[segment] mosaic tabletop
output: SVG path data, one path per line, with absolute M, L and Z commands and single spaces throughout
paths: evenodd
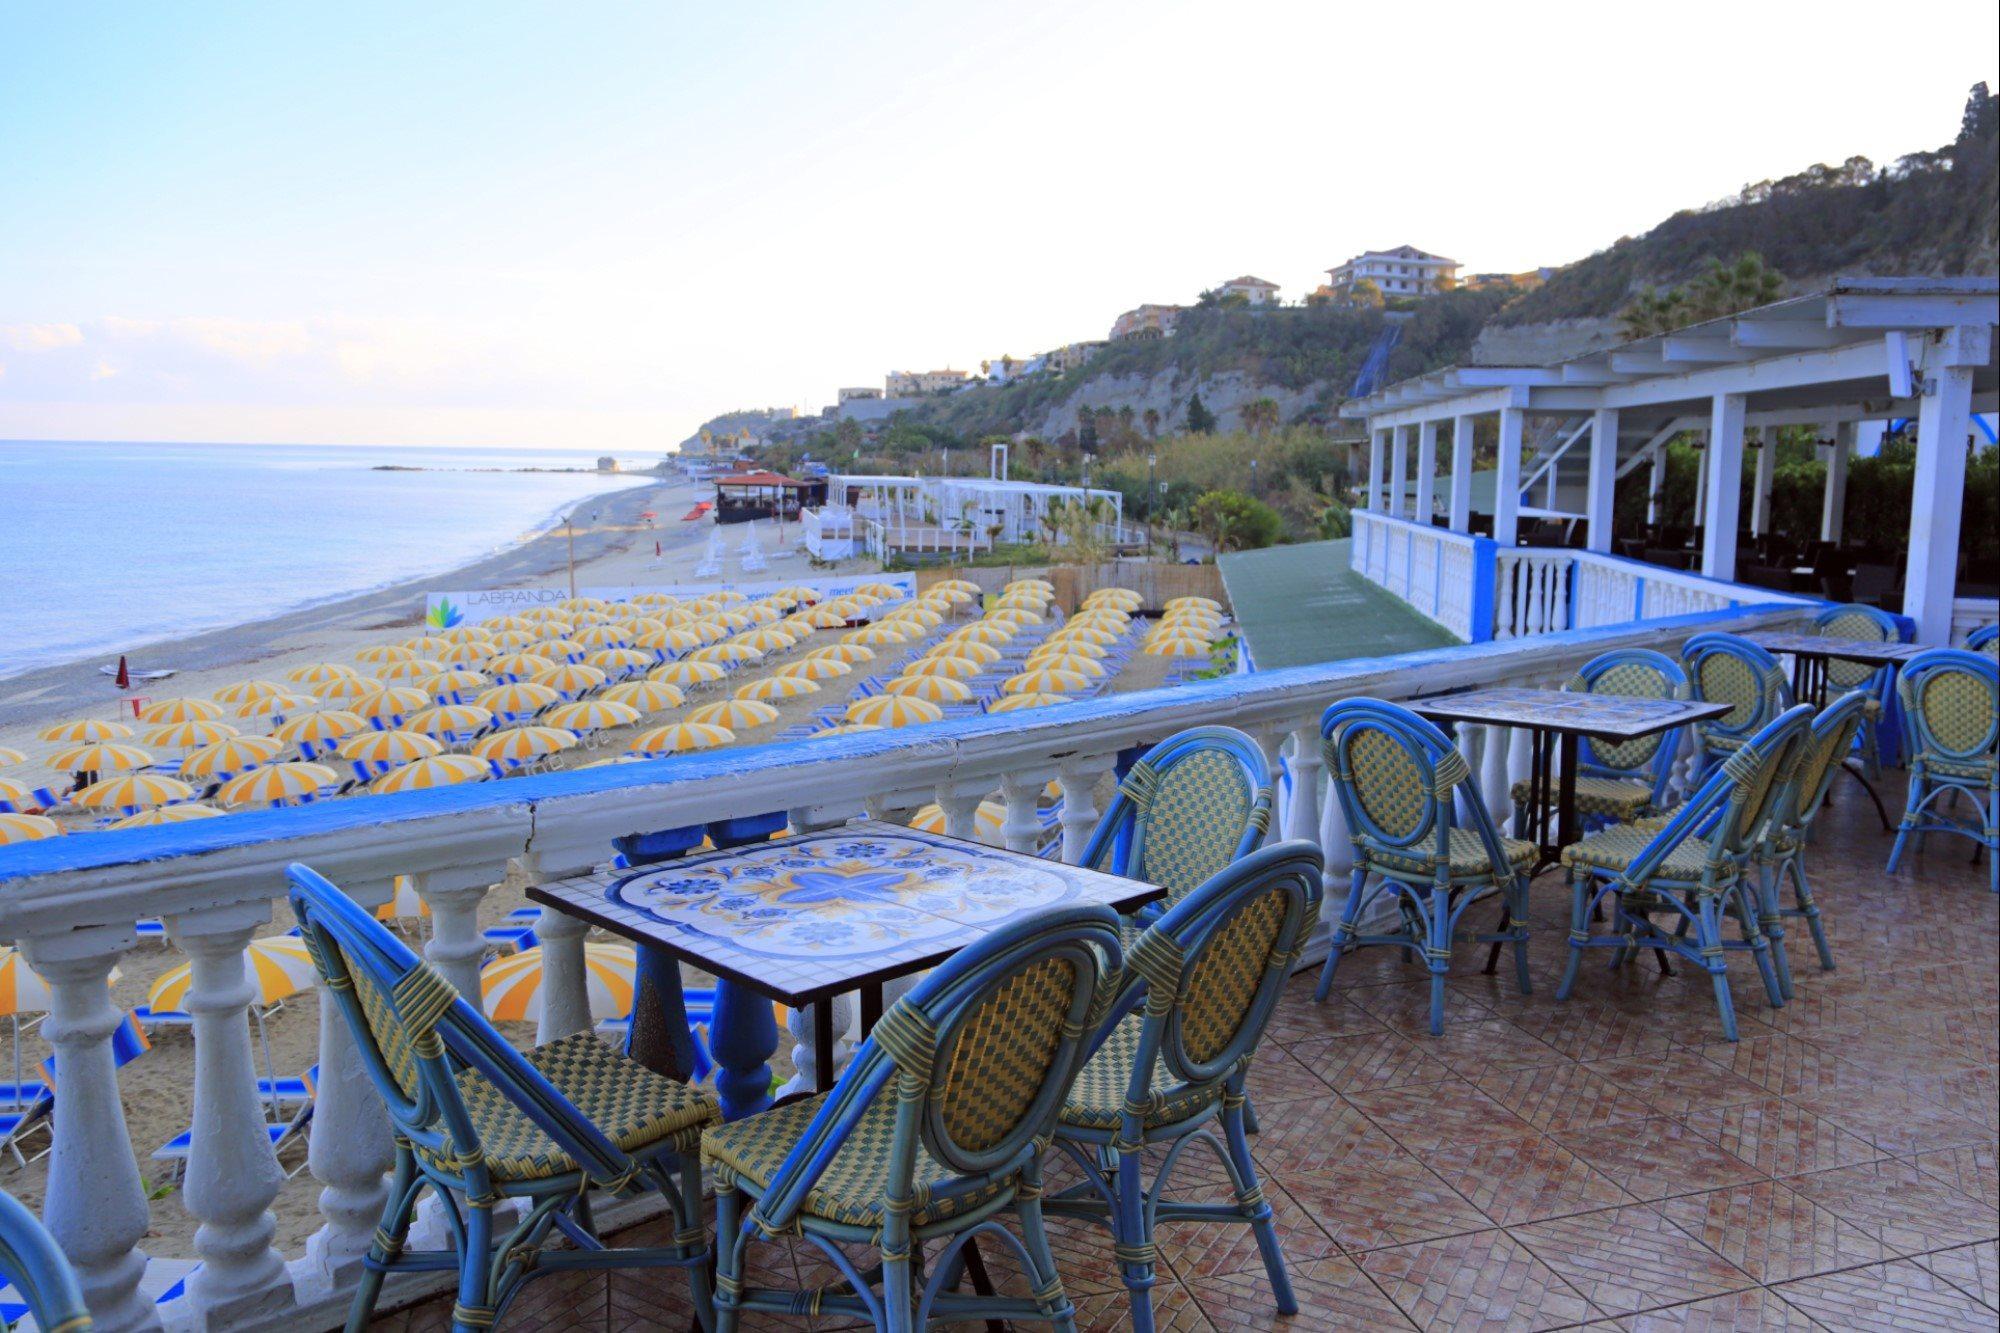
M 1829 657 L 1876 666 L 1903 662 L 1926 650 L 1925 645 L 1825 637 L 1791 632 L 1765 631 L 1744 636 L 1771 652 L 1810 657 Z
M 661 947 L 703 970 L 740 982 L 793 1006 L 933 965 L 1022 914 L 1060 905 L 1096 903 L 1125 912 L 1163 895 L 1162 888 L 1132 880 L 885 823 L 861 820 L 840 828 L 701 854 L 633 870 L 605 872 L 531 888 L 530 897 L 641 943 Z
M 1409 702 L 1411 710 L 1433 721 L 1451 721 L 1515 726 L 1616 740 L 1634 739 L 1728 712 L 1730 705 L 1686 700 L 1673 700 L 1526 688 L 1493 688 L 1474 690 Z

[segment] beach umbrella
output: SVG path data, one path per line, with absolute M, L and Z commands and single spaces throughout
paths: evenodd
M 558 702 L 562 697 L 559 692 L 548 686 L 525 681 L 517 681 L 495 686 L 480 693 L 475 699 L 475 703 L 501 717 L 517 718 L 530 716 Z
M 629 754 L 642 757 L 719 747 L 733 742 L 734 733 L 726 727 L 710 724 L 683 722 L 654 728 L 641 734 L 632 741 L 629 747 Z
M 796 603 L 810 603 L 820 600 L 821 595 L 819 591 L 808 585 L 796 584 L 783 587 L 775 595 L 791 598 Z
M 702 723 L 726 728 L 734 732 L 741 732 L 770 724 L 778 718 L 778 710 L 767 703 L 755 700 L 729 699 L 700 706 L 689 711 L 685 719 L 690 723 Z
M 1053 657 L 1081 657 L 1098 660 L 1108 655 L 1108 647 L 1083 637 L 1059 639 L 1053 636 L 1028 654 L 1027 662 L 1034 663 Z
M 1038 611 L 1022 605 L 998 606 L 986 613 L 985 619 L 991 623 L 1005 623 L 1018 625 L 1040 624 L 1043 618 Z
M 926 629 L 932 629 L 942 624 L 944 617 L 941 613 L 929 607 L 913 603 L 899 608 L 882 617 L 884 622 L 908 623 L 920 625 Z
M 648 679 L 624 682 L 607 688 L 601 696 L 604 700 L 627 704 L 643 713 L 653 713 L 679 706 L 686 701 L 682 690 L 674 685 L 655 680 Z
M 630 599 L 632 604 L 636 606 L 670 608 L 678 605 L 678 599 L 672 595 L 655 591 L 647 591 L 635 595 Z
M 748 600 L 748 594 L 734 589 L 724 589 L 708 594 L 708 597 L 718 605 L 742 603 Z
M 191 750 L 237 734 L 239 729 L 226 723 L 209 720 L 188 720 L 153 727 L 143 735 L 147 745 L 185 750 Z
M 941 704 L 966 702 L 972 695 L 970 687 L 961 680 L 939 675 L 904 675 L 885 682 L 882 688 L 888 693 Z
M 549 710 L 543 717 L 544 724 L 580 733 L 633 724 L 641 719 L 640 710 L 630 704 L 604 699 L 592 699 L 560 705 Z
M 1175 658 L 1194 658 L 1207 656 L 1210 651 L 1210 644 L 1204 639 L 1188 637 L 1150 638 L 1141 649 L 1144 655 Z
M 853 667 L 835 657 L 811 657 L 779 667 L 774 674 L 779 677 L 794 678 L 821 682 L 850 674 Z
M 312 687 L 312 693 L 323 702 L 340 704 L 366 697 L 383 689 L 385 685 L 380 680 L 358 676 L 336 678 Z
M 1024 665 L 1024 670 L 1034 671 L 1049 670 L 1076 672 L 1093 679 L 1103 678 L 1107 673 L 1103 665 L 1091 657 L 1080 654 L 1066 654 L 1059 651 L 1038 656 L 1031 656 Z
M 1164 609 L 1169 611 L 1184 607 L 1195 607 L 1220 612 L 1223 608 L 1219 601 L 1205 596 L 1187 595 L 1173 598 L 1166 602 Z
M 411 715 L 405 721 L 403 728 L 436 737 L 449 743 L 470 738 L 488 728 L 494 720 L 492 711 L 476 705 L 446 704 L 423 709 Z
M 155 725 L 198 721 L 206 721 L 219 718 L 223 711 L 220 705 L 210 701 L 190 698 L 174 698 L 155 701 L 142 710 L 139 716 L 141 721 Z
M 496 653 L 514 652 L 524 649 L 537 642 L 542 636 L 538 631 L 530 629 L 511 629 L 496 633 L 487 646 Z
M 43 742 L 78 744 L 119 740 L 130 737 L 133 733 L 131 727 L 123 723 L 93 719 L 78 719 L 44 728 L 38 735 Z
M 866 723 L 844 723 L 820 728 L 809 735 L 808 739 L 877 731 L 885 729 L 878 724 Z
M 497 681 L 504 683 L 531 679 L 537 675 L 555 668 L 556 662 L 546 656 L 524 651 L 516 651 L 493 656 L 486 664 L 486 671 Z
M 539 639 L 524 647 L 524 651 L 531 651 L 537 655 L 545 657 L 556 663 L 579 660 L 588 649 L 581 643 L 564 635 Z
M 408 876 L 398 875 L 392 879 L 392 894 L 388 901 L 374 909 L 374 916 L 377 921 L 392 923 L 404 921 L 418 921 L 431 915 L 429 908 L 415 888 L 414 880 Z
M 594 651 L 586 655 L 585 662 L 611 675 L 624 675 L 652 665 L 657 659 L 650 653 L 631 648 L 608 648 Z
M 733 697 L 738 700 L 753 700 L 758 701 L 787 700 L 818 692 L 821 688 L 817 681 L 805 677 L 774 675 L 744 684 L 733 691 Z
M 287 935 L 253 939 L 244 951 L 253 987 L 253 1005 L 266 1008 L 313 986 L 318 976 L 303 937 Z M 184 1012 L 192 986 L 192 966 L 184 962 L 161 973 L 148 989 L 147 1004 L 154 1012 Z
M 442 754 L 424 758 L 393 768 L 377 777 L 370 784 L 370 790 L 378 794 L 417 791 L 481 780 L 492 777 L 492 770 L 487 762 L 469 755 Z
M 401 646 L 405 648 L 418 657 L 428 657 L 443 651 L 451 645 L 452 640 L 433 635 L 425 635 L 402 641 Z
M 45 788 L 30 788 L 22 782 L 0 778 L 0 813 L 25 813 L 54 806 L 58 801 L 53 792 Z
M 154 773 L 126 773 L 94 784 L 73 794 L 70 799 L 71 804 L 82 808 L 117 811 L 124 814 L 191 798 L 195 790 L 186 782 Z
M 1012 640 L 1019 631 L 1011 624 L 988 622 L 977 622 L 952 631 L 944 637 L 946 643 L 968 642 L 994 646 L 1004 645 Z
M 633 640 L 633 647 L 659 655 L 683 652 L 698 646 L 704 641 L 700 636 L 684 628 L 661 628 L 636 635 Z
M 540 1021 L 543 1001 L 544 959 L 539 945 L 499 958 L 483 967 L 480 976 L 482 999 L 489 1020 L 516 1022 Z M 636 947 L 626 943 L 586 942 L 583 952 L 588 1001 L 593 1018 L 619 1017 L 631 1012 L 636 992 Z
M 297 684 L 316 685 L 339 676 L 349 676 L 357 673 L 353 667 L 343 664 L 321 662 L 308 664 L 288 669 L 284 674 L 286 679 Z
M 845 609 L 830 605 L 821 605 L 806 613 L 801 618 L 802 622 L 818 629 L 831 629 L 844 627 L 849 621 L 850 613 Z
M 417 761 L 441 753 L 443 746 L 434 738 L 420 733 L 397 730 L 365 731 L 340 742 L 338 753 L 355 764 L 358 776 L 364 779 L 388 768 Z
M 782 651 L 791 647 L 794 641 L 790 635 L 775 627 L 766 627 L 747 632 L 729 641 L 752 649 L 761 654 Z
M 683 687 L 698 685 L 723 679 L 727 673 L 722 664 L 706 661 L 692 661 L 685 659 L 657 667 L 648 673 L 647 680 Z
M 713 644 L 728 637 L 730 631 L 714 620 L 703 619 L 692 621 L 684 627 L 686 633 L 693 634 L 702 644 Z
M 26 762 L 26 756 L 24 752 L 10 747 L 0 746 L 0 767 L 20 764 Z
M 980 802 L 976 808 L 974 836 L 983 839 L 991 839 L 1000 837 L 1006 814 L 1004 802 L 990 799 Z M 947 819 L 942 807 L 936 803 L 919 808 L 910 818 L 909 828 L 940 836 L 947 834 Z
M 155 760 L 150 752 L 137 746 L 112 741 L 102 741 L 67 747 L 51 754 L 45 762 L 47 767 L 61 772 L 104 773 L 136 769 L 151 765 Z
M 467 624 L 453 627 L 443 631 L 437 636 L 450 643 L 458 644 L 487 641 L 491 636 L 491 631 L 482 625 Z
M 1143 596 L 1136 590 L 1120 587 L 1110 586 L 1094 590 L 1085 596 L 1082 604 L 1087 607 L 1102 604 L 1120 604 L 1129 610 L 1143 603 Z
M 981 586 L 966 579 L 953 577 L 943 580 L 933 585 L 931 591 L 959 591 L 976 595 L 982 592 Z
M 772 605 L 767 601 L 761 601 L 742 608 L 742 613 L 752 625 L 767 625 L 780 619 L 783 613 L 780 608 Z
M 210 744 L 194 751 L 183 759 L 178 770 L 183 777 L 200 777 L 205 779 L 224 780 L 271 761 L 285 748 L 283 741 L 271 736 L 234 736 Z
M 970 640 L 953 640 L 943 642 L 924 653 L 925 659 L 948 657 L 956 658 L 987 666 L 999 660 L 1002 655 L 999 649 L 991 645 Z
M 587 649 L 596 649 L 625 646 L 629 640 L 629 630 L 621 624 L 594 624 L 579 630 L 569 637 Z
M 532 631 L 539 622 L 522 614 L 509 614 L 490 619 L 480 623 L 496 638 L 502 633 L 510 631 Z
M 1047 693 L 1078 693 L 1090 688 L 1090 678 L 1081 672 L 1062 669 L 1042 668 L 1024 671 L 1007 679 L 1001 686 L 1003 693 L 1013 694 L 1030 692 Z
M 1045 643 L 1061 643 L 1065 644 L 1086 643 L 1103 649 L 1117 642 L 1121 635 L 1118 631 L 1096 624 L 1080 624 L 1073 620 L 1062 628 L 1049 635 Z
M 694 614 L 682 607 L 674 607 L 659 610 L 647 619 L 651 624 L 668 629 L 684 627 L 696 620 Z
M 240 704 L 273 695 L 291 693 L 285 686 L 264 679 L 252 679 L 233 683 L 214 692 L 212 698 L 224 704 Z
M 441 671 L 420 681 L 417 687 L 422 689 L 437 703 L 465 703 L 468 697 L 487 687 L 490 682 L 483 673 L 468 669 L 456 668 Z
M 423 690 L 410 686 L 389 686 L 377 692 L 364 696 L 350 704 L 349 710 L 369 721 L 374 727 L 398 727 L 409 714 L 430 705 L 430 698 Z
M 841 637 L 845 642 L 874 647 L 904 645 L 921 633 L 913 626 L 879 623 L 849 631 Z
M 530 762 L 575 746 L 577 739 L 573 732 L 559 727 L 543 725 L 527 725 L 500 730 L 474 741 L 471 754 L 487 761 L 507 766 Z
M 409 657 L 378 667 L 375 673 L 378 680 L 391 683 L 409 681 L 420 681 L 435 675 L 445 669 L 440 659 Z
M 225 805 L 264 805 L 281 806 L 288 803 L 308 801 L 339 778 L 332 768 L 313 762 L 290 761 L 273 763 L 251 770 L 224 783 L 215 794 L 215 799 Z
M 926 656 L 909 664 L 903 674 L 915 676 L 942 676 L 960 680 L 969 679 L 983 673 L 984 667 L 981 662 L 968 658 L 949 655 Z
M 1050 581 L 1037 577 L 1024 577 L 1012 580 L 1005 586 L 1005 590 L 1029 589 L 1037 590 L 1049 595 L 1054 595 L 1054 586 Z
M 1046 609 L 1049 599 L 1047 595 L 1035 590 L 1017 590 L 1004 593 L 994 601 L 993 606 L 997 608 L 1019 606 L 1039 613 Z
M 204 804 L 189 802 L 160 806 L 129 815 L 108 825 L 110 830 L 175 824 L 217 817 L 226 813 Z
M 749 615 L 741 611 L 733 610 L 726 610 L 715 613 L 712 618 L 713 622 L 731 632 L 737 632 L 750 628 L 754 623 Z
M 493 645 L 485 640 L 453 643 L 437 655 L 436 659 L 441 665 L 471 667 L 482 663 L 493 653 Z
M 1019 693 L 1003 695 L 988 704 L 986 711 L 992 713 L 1018 711 L 1069 702 L 1066 696 L 1055 693 L 1036 691 L 1028 691 Z
M 312 710 L 319 701 L 310 695 L 282 691 L 246 701 L 237 706 L 236 715 L 240 718 L 268 717 L 274 722 L 280 722 L 291 713 Z
M 555 690 L 567 698 L 573 699 L 603 685 L 607 678 L 603 671 L 595 667 L 579 663 L 565 663 L 533 676 L 532 682 Z
M 603 599 L 587 595 L 567 597 L 556 604 L 561 610 L 573 612 L 583 610 L 607 610 L 611 604 Z
M 968 603 L 975 599 L 976 593 L 957 587 L 947 587 L 939 585 L 926 594 L 922 600 L 941 609 Z
M 864 663 L 874 660 L 876 653 L 870 648 L 862 644 L 839 643 L 808 650 L 804 660 L 829 660 L 849 665 Z
M 397 644 L 378 644 L 364 647 L 355 653 L 356 660 L 363 663 L 379 665 L 405 660 L 415 655 L 413 650 L 405 646 Z
M 22 813 L 0 813 L 0 847 L 59 836 L 63 833 L 62 827 L 53 820 L 45 816 Z
M 886 727 L 899 727 L 942 720 L 943 714 L 939 706 L 924 700 L 889 694 L 879 694 L 848 704 L 844 715 L 847 721 L 869 723 Z
M 364 728 L 367 723 L 357 714 L 343 710 L 320 710 L 297 715 L 275 729 L 271 734 L 279 739 L 299 746 L 306 759 L 314 758 L 315 746 L 331 749 L 333 743 Z
M 687 656 L 686 660 L 734 664 L 758 660 L 763 655 L 760 651 L 747 645 L 735 641 L 723 643 L 713 643 L 692 651 Z
M 877 581 L 862 584 L 854 590 L 854 595 L 875 597 L 887 601 L 898 600 L 905 596 L 904 590 L 892 584 Z

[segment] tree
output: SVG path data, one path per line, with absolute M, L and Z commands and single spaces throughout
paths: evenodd
M 1145 431 L 1149 439 L 1157 438 L 1161 421 L 1161 415 L 1158 409 L 1153 407 L 1147 407 L 1143 414 L 1143 419 Z
M 1778 300 L 1784 292 L 1784 278 L 1755 251 L 1743 251 L 1727 263 L 1712 257 L 1707 271 L 1684 285 L 1662 292 L 1650 287 L 1643 288 L 1620 314 L 1626 336 L 1633 338 L 1661 335 L 1692 324 L 1717 319 Z
M 1245 426 L 1255 435 L 1260 436 L 1277 425 L 1280 417 L 1280 407 L 1274 398 L 1265 396 L 1252 400 L 1241 409 Z
M 1215 431 L 1217 420 L 1213 413 L 1202 403 L 1198 390 L 1190 395 L 1186 410 L 1186 429 L 1191 433 L 1209 433 Z
M 1959 141 L 1964 142 L 1994 135 L 2000 127 L 2000 106 L 1984 81 L 1980 81 L 1972 87 L 1963 113 Z
M 1348 303 L 1354 307 L 1380 309 L 1384 302 L 1383 295 L 1378 285 L 1367 279 L 1359 279 L 1351 284 L 1348 291 Z
M 1234 490 L 1215 490 L 1204 493 L 1196 502 L 1193 515 L 1196 528 L 1208 535 L 1217 554 L 1232 550 L 1258 549 L 1272 545 L 1281 539 L 1284 529 L 1283 519 L 1273 508 L 1254 498 Z
M 1098 417 L 1094 409 L 1085 406 L 1079 413 L 1079 424 L 1077 438 L 1078 445 L 1082 452 L 1088 454 L 1095 453 L 1099 446 Z

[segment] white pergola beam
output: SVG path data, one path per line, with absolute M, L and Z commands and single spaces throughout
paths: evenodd
M 1730 340 L 1738 348 L 1772 350 L 1805 350 L 1831 347 L 1854 340 L 1850 336 L 1837 329 L 1797 320 L 1760 320 L 1744 319 L 1735 322 L 1731 328 Z
M 1669 364 L 1684 363 L 1724 363 L 1745 361 L 1757 358 L 1757 352 L 1732 345 L 1728 338 L 1713 336 L 1685 336 L 1673 335 L 1661 339 L 1660 353 L 1663 360 Z

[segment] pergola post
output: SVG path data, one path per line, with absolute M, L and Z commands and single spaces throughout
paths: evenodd
M 1387 512 L 1393 517 L 1405 517 L 1406 493 L 1408 462 L 1408 445 L 1412 427 L 1405 425 L 1394 428 L 1390 459 L 1390 474 Z
M 1694 528 L 1699 531 L 1705 526 L 1707 482 L 1710 468 L 1711 450 L 1706 432 L 1697 445 L 1697 471 L 1692 518 Z
M 1588 457 L 1588 476 L 1585 508 L 1587 524 L 1586 544 L 1588 551 L 1609 552 L 1612 546 L 1615 485 L 1618 457 L 1619 412 L 1615 409 L 1599 409 L 1593 412 Z
M 1385 428 L 1375 428 L 1370 431 L 1366 486 L 1366 508 L 1379 512 L 1384 510 L 1383 496 L 1384 446 Z
M 1454 425 L 1448 517 L 1448 525 L 1451 530 L 1462 533 L 1470 530 L 1471 481 L 1474 451 L 1475 417 L 1461 414 L 1454 419 Z
M 1647 510 L 1647 524 L 1649 532 L 1657 526 L 1666 478 L 1667 456 L 1666 444 L 1661 444 L 1652 451 L 1649 470 Z
M 1707 470 L 1703 506 L 1705 519 L 1701 569 L 1703 576 L 1732 582 L 1735 576 L 1746 399 L 1742 394 L 1716 394 L 1712 401 Z
M 1769 530 L 1770 510 L 1778 436 L 1778 427 L 1767 426 L 1762 429 L 1756 462 L 1752 498 L 1751 531 L 1754 536 L 1762 537 Z
M 1521 482 L 1521 457 L 1525 412 L 1517 406 L 1500 409 L 1493 540 L 1502 548 L 1513 548 L 1517 543 Z
M 1830 432 L 1830 442 L 1827 447 L 1826 469 L 1820 535 L 1822 541 L 1838 545 L 1842 540 L 1848 469 L 1855 433 L 1854 423 L 1833 423 Z
M 1418 428 L 1418 446 L 1416 458 L 1416 482 L 1411 516 L 1416 522 L 1427 525 L 1431 523 L 1435 507 L 1436 450 L 1440 422 L 1433 420 L 1422 422 Z
M 1918 417 L 1917 456 L 1913 483 L 1908 562 L 1902 612 L 1916 622 L 1916 641 L 1939 646 L 1949 642 L 1955 596 L 1963 491 L 1967 462 L 1973 368 L 1986 362 L 1990 346 L 1989 328 L 1953 329 L 1939 346 L 1942 364 L 1927 364 Z

